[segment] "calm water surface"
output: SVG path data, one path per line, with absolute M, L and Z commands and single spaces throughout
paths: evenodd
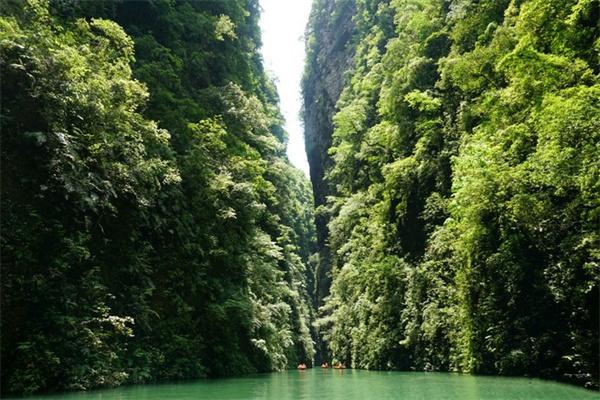
M 190 383 L 130 386 L 109 390 L 26 398 L 29 400 L 35 399 L 52 400 L 220 400 L 245 400 L 249 399 L 286 400 L 324 399 L 329 400 L 361 400 L 370 399 L 385 400 L 389 399 L 400 400 L 555 400 L 600 399 L 600 393 L 559 383 L 521 378 L 483 377 L 444 373 L 400 372 L 379 372 L 348 370 L 325 370 L 317 368 L 305 371 L 293 371 L 217 380 L 206 380 Z

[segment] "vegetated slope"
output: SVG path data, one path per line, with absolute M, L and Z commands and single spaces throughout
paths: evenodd
M 96 2 L 21 0 L 3 2 L 0 21 L 2 165 L 2 392 L 22 393 L 96 387 L 280 369 L 313 358 L 313 345 L 309 329 L 311 314 L 305 285 L 308 259 L 315 246 L 310 183 L 286 160 L 284 134 L 275 89 L 264 73 L 259 53 L 258 4 L 255 0 L 199 1 Z
M 599 69 L 599 3 L 586 0 L 471 1 L 467 0 L 358 0 L 355 15 L 354 62 L 333 118 L 332 165 L 325 174 L 327 188 L 328 240 L 333 278 L 331 292 L 320 312 L 319 327 L 333 356 L 357 368 L 471 371 L 475 373 L 533 375 L 567 380 L 591 387 L 598 386 L 599 356 L 600 98 Z M 306 82 L 321 78 L 318 73 L 329 60 L 312 57 L 308 59 Z M 340 11 L 349 1 L 315 2 L 314 16 L 333 4 Z M 321 36 L 307 40 L 309 54 L 320 46 Z M 322 21 L 313 18 L 309 32 L 323 32 Z M 313 107 L 307 95 L 304 107 Z

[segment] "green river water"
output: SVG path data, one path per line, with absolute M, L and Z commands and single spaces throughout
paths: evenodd
M 315 399 L 338 400 L 394 399 L 403 400 L 540 400 L 555 400 L 600 399 L 600 393 L 560 383 L 521 378 L 483 377 L 445 373 L 401 372 L 379 372 L 348 370 L 325 370 L 317 368 L 306 371 L 292 371 L 248 376 L 237 378 L 210 380 L 172 384 L 128 386 L 110 390 L 31 397 L 26 399 L 61 400 L 226 400 L 264 399 L 293 400 Z

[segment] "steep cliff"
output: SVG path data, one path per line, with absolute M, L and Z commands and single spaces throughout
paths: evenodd
M 357 369 L 450 370 L 487 374 L 537 376 L 565 380 L 591 387 L 598 387 L 599 244 L 600 188 L 598 184 L 600 136 L 600 31 L 598 2 L 570 0 L 363 0 L 352 2 L 316 2 L 309 28 L 307 76 L 305 82 L 307 144 L 316 198 L 321 256 L 317 277 L 318 325 L 324 353 Z
M 317 210 L 316 220 L 319 260 L 316 273 L 316 284 L 314 290 L 314 303 L 320 306 L 324 297 L 328 294 L 331 281 L 330 272 L 330 258 L 327 244 L 327 227 L 328 219 L 326 215 L 318 212 L 318 207 L 324 205 L 329 192 L 324 178 L 325 172 L 331 165 L 331 159 L 327 151 L 331 148 L 333 127 L 332 118 L 336 110 L 336 105 L 348 74 L 352 66 L 354 47 L 351 42 L 355 28 L 352 19 L 356 11 L 355 0 L 315 0 L 306 33 L 307 63 L 302 87 L 304 100 L 305 143 L 310 169 L 310 175 L 313 187 L 315 206 Z
M 0 7 L 1 148 L 0 205 L 2 228 L 0 243 L 0 395 L 71 390 L 279 370 L 313 361 L 313 341 L 310 332 L 312 313 L 306 290 L 306 266 L 313 251 L 314 236 L 310 184 L 303 174 L 289 163 L 276 90 L 263 68 L 260 55 L 259 0 L 198 1 L 194 0 L 110 1 L 40 0 L 7 0 Z

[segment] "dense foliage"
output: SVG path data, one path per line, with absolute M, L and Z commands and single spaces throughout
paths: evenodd
M 328 239 L 332 258 L 333 284 L 318 321 L 333 357 L 358 368 L 472 371 L 476 373 L 537 375 L 568 380 L 589 386 L 598 386 L 600 249 L 600 6 L 596 0 L 357 0 L 353 22 L 356 26 L 354 66 L 337 106 L 331 152 L 333 163 L 326 176 L 331 195 L 328 201 Z M 316 64 L 328 61 L 312 57 L 321 38 L 308 36 L 307 82 L 316 72 Z M 308 32 L 318 32 L 319 18 L 313 18 Z M 324 1 L 316 1 L 313 16 L 326 6 Z M 336 1 L 340 11 L 349 0 Z
M 263 70 L 259 54 L 258 3 L 254 0 L 208 1 L 87 2 L 56 0 L 3 1 L 0 20 L 2 211 L 2 391 L 15 393 L 114 386 L 122 383 L 216 376 L 286 368 L 301 360 L 310 362 L 313 354 L 306 283 L 308 259 L 314 248 L 310 186 L 305 177 L 288 163 L 275 90 Z

